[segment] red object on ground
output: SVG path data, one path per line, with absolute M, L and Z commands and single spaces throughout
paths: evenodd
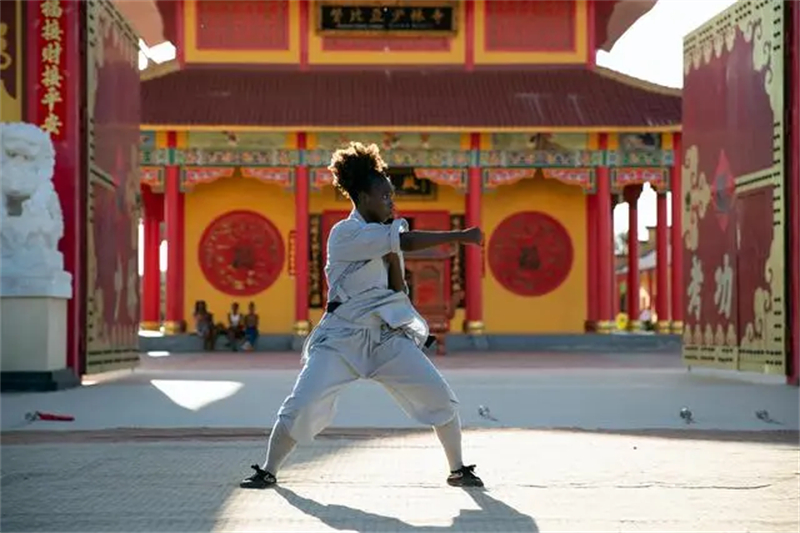
M 60 415 L 49 413 L 45 413 L 37 411 L 36 412 L 27 414 L 25 418 L 31 421 L 37 420 L 56 421 L 74 421 L 74 417 L 69 415 Z

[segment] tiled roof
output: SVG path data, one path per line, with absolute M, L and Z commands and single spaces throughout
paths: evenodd
M 581 68 L 556 68 L 532 70 L 454 71 L 437 70 L 423 71 L 400 70 L 324 71 L 298 72 L 209 68 L 190 68 L 142 82 L 142 123 L 148 125 L 224 125 L 288 127 L 454 127 L 477 128 L 580 127 L 644 127 L 678 125 L 681 117 L 681 98 L 679 92 L 646 84 L 602 69 L 591 71 Z

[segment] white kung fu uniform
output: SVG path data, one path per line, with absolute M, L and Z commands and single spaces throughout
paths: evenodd
M 455 418 L 458 401 L 447 383 L 420 348 L 428 338 L 429 330 L 426 321 L 414 308 L 405 292 L 396 292 L 389 288 L 387 267 L 383 257 L 390 252 L 399 254 L 402 269 L 403 258 L 400 248 L 400 233 L 409 229 L 405 219 L 395 220 L 390 224 L 367 223 L 357 211 L 353 210 L 348 218 L 338 223 L 332 229 L 329 237 L 325 273 L 329 288 L 327 301 L 342 303 L 335 311 L 326 313 L 305 342 L 302 355 L 304 364 L 292 391 L 279 410 L 278 416 L 294 440 L 306 444 L 333 421 L 339 392 L 347 385 L 361 378 L 372 379 L 382 384 L 409 416 L 425 425 L 440 426 Z

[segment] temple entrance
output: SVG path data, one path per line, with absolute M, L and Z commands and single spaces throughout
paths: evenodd
M 428 322 L 432 333 L 439 338 L 437 353 L 444 353 L 444 335 L 450 330 L 450 321 L 455 311 L 456 303 L 463 295 L 453 295 L 451 288 L 451 262 L 458 252 L 456 246 L 443 246 L 438 248 L 405 254 L 406 281 L 409 287 L 410 297 L 415 306 Z M 444 211 L 407 211 L 400 209 L 398 215 L 406 219 L 413 230 L 449 230 L 451 226 L 450 212 Z M 349 215 L 349 211 L 327 211 L 322 214 L 322 265 L 324 266 L 327 256 L 327 242 L 331 229 L 335 224 Z M 327 285 L 322 275 L 323 299 L 327 293 Z

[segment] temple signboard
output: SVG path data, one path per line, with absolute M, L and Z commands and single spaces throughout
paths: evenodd
M 419 2 L 415 3 L 377 2 L 362 1 L 358 3 L 318 2 L 317 27 L 319 34 L 337 35 L 375 33 L 394 33 L 404 35 L 423 34 L 427 35 L 450 34 L 456 32 L 456 4 L 445 2 L 438 3 Z

